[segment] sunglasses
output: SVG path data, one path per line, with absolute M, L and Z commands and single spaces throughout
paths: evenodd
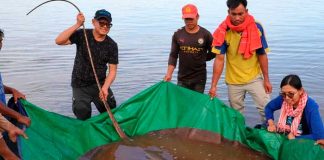
M 100 27 L 105 27 L 110 28 L 114 25 L 113 24 L 102 21 L 98 21 Z
M 285 92 L 281 92 L 278 94 L 284 98 L 286 98 L 286 96 L 291 99 L 294 97 L 297 92 L 292 93 L 294 92 L 283 93 Z

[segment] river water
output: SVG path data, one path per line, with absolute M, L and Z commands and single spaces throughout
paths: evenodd
M 71 109 L 71 89 L 70 85 L 71 75 L 75 53 L 75 46 L 57 46 L 54 41 L 57 35 L 66 28 L 74 24 L 77 11 L 72 5 L 62 2 L 53 2 L 45 5 L 26 16 L 27 12 L 44 1 L 40 0 L 27 0 L 23 1 L 9 0 L 0 0 L 0 28 L 5 30 L 4 46 L 0 55 L 0 69 L 5 84 L 16 88 L 25 93 L 29 101 L 47 110 L 68 116 L 73 116 Z M 154 1 L 142 0 L 94 0 L 88 1 L 70 0 L 75 3 L 85 15 L 86 19 L 85 27 L 92 27 L 91 20 L 96 10 L 104 8 L 112 12 L 113 26 L 109 34 L 119 45 L 119 62 L 117 78 L 112 87 L 119 104 L 146 88 L 162 80 L 166 71 L 172 33 L 184 25 L 181 16 L 181 7 L 190 1 L 182 0 L 158 0 Z M 286 75 L 292 73 L 300 75 L 304 86 L 310 96 L 316 100 L 320 106 L 321 114 L 324 118 L 324 101 L 323 96 L 324 70 L 323 55 L 324 45 L 323 8 L 320 0 L 309 1 L 299 0 L 292 1 L 270 0 L 249 0 L 248 5 L 249 12 L 259 21 L 263 24 L 271 51 L 269 55 L 269 69 L 273 90 L 272 98 L 278 95 L 280 81 Z M 199 24 L 212 32 L 227 15 L 227 9 L 225 1 L 205 0 L 193 0 L 189 2 L 196 4 L 199 10 L 200 17 Z M 249 95 L 246 102 L 247 107 L 245 113 L 249 126 L 258 121 L 258 114 Z M 223 74 L 219 84 L 220 99 L 227 103 L 227 92 Z M 212 62 L 208 62 L 208 78 L 205 93 L 209 90 L 212 72 Z M 176 83 L 176 70 L 172 82 Z

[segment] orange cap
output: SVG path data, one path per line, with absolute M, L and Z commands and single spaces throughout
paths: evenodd
M 183 20 L 185 18 L 196 18 L 196 17 L 198 14 L 198 10 L 196 6 L 192 4 L 189 4 L 185 5 L 182 9 L 182 16 Z

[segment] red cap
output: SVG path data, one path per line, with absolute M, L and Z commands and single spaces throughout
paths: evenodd
M 189 4 L 185 5 L 182 9 L 182 16 L 183 20 L 185 18 L 196 18 L 196 17 L 198 14 L 198 10 L 196 6 L 192 4 Z

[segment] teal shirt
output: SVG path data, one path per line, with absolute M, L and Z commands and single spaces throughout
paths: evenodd
M 0 74 L 0 102 L 3 102 L 1 103 L 6 104 L 6 102 L 4 88 L 1 75 L 1 71 Z

